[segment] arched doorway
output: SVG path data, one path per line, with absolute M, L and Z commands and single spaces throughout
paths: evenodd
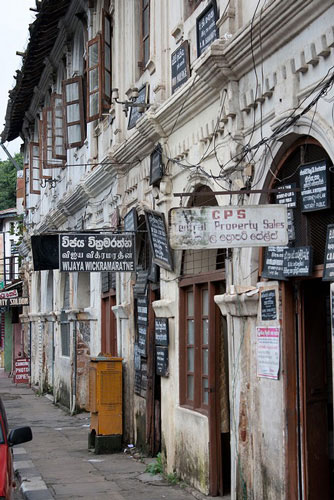
M 180 304 L 179 312 L 180 316 L 179 340 L 180 350 L 180 405 L 208 416 L 209 431 L 209 484 L 210 494 L 214 496 L 221 496 L 230 492 L 231 480 L 231 460 L 229 414 L 228 345 L 226 322 L 214 301 L 214 296 L 225 292 L 225 269 L 226 249 L 203 249 L 201 250 L 184 250 L 182 259 L 181 274 L 179 282 Z M 217 202 L 214 193 L 206 186 L 201 185 L 196 188 L 189 206 L 216 206 Z
M 294 208 L 289 208 L 291 224 L 289 245 L 294 247 L 309 246 L 313 252 L 313 267 L 308 277 L 295 277 L 281 283 L 283 336 L 282 369 L 285 387 L 286 455 L 287 499 L 328 500 L 334 498 L 333 414 L 332 338 L 331 331 L 330 290 L 329 283 L 322 280 L 323 265 L 327 230 L 327 226 L 334 223 L 334 182 L 330 169 L 332 164 L 326 152 L 318 142 L 306 136 L 295 143 L 287 152 L 277 168 L 271 187 L 276 188 L 292 185 L 297 188 L 301 188 L 300 177 L 301 166 L 313 166 L 318 162 L 327 161 L 327 170 L 329 191 L 330 207 L 316 210 L 304 211 L 300 192 L 296 192 L 296 202 Z M 274 196 L 269 202 L 276 203 Z

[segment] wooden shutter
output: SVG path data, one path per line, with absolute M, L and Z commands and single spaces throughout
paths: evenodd
M 24 187 L 23 206 L 25 208 L 27 208 L 27 198 L 30 191 L 29 171 L 29 164 L 25 164 L 24 167 L 23 171 Z
M 53 158 L 60 160 L 66 160 L 67 158 L 65 147 L 64 124 L 63 95 L 55 93 L 51 95 L 52 121 L 52 154 Z
M 102 115 L 101 104 L 101 91 L 102 85 L 101 72 L 102 66 L 100 62 L 101 60 L 101 36 L 100 34 L 88 42 L 87 49 L 87 122 L 89 122 L 97 119 Z
M 111 18 L 103 9 L 102 14 L 102 57 L 101 62 L 102 72 L 102 90 L 101 94 L 102 100 L 102 110 L 109 110 L 111 103 L 111 80 L 112 76 L 111 71 L 112 71 L 111 38 L 112 29 L 111 24 Z
M 64 120 L 65 122 L 65 147 L 68 149 L 82 146 L 85 138 L 84 110 L 83 103 L 83 98 L 82 77 L 76 77 L 63 81 Z
M 40 150 L 39 143 L 35 142 L 31 142 L 29 146 L 29 167 L 30 189 L 30 193 L 36 194 L 40 194 Z
M 57 159 L 53 157 L 53 138 L 52 115 L 52 110 L 51 106 L 43 108 L 42 142 L 40 140 L 40 144 L 43 144 L 42 161 L 42 169 L 54 168 L 63 166 L 63 161 Z

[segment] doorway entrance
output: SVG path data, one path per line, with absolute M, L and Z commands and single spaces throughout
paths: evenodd
M 311 500 L 321 499 L 328 500 L 334 498 L 333 451 L 333 406 L 331 329 L 330 316 L 330 301 L 329 284 L 319 279 L 302 281 L 296 285 L 297 305 L 300 301 L 296 318 L 298 355 L 298 369 L 297 400 L 299 404 L 298 441 L 298 477 L 300 498 Z

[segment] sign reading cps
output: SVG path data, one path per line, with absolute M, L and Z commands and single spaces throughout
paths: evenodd
M 135 271 L 135 244 L 133 234 L 118 234 L 114 233 L 106 234 L 84 234 L 61 234 L 59 237 L 59 270 L 65 272 L 100 272 L 104 271 L 130 272 Z
M 217 248 L 250 247 L 257 247 L 287 245 L 288 241 L 287 209 L 285 205 L 257 205 L 239 207 L 233 206 L 182 208 L 171 209 L 170 226 L 170 244 L 173 249 L 194 249 Z

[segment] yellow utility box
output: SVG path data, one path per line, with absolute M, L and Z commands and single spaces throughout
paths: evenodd
M 91 358 L 89 373 L 89 404 L 91 415 L 89 443 L 89 448 L 95 448 L 95 453 L 106 453 L 121 450 L 122 430 L 122 359 L 105 355 L 102 355 L 97 357 Z

